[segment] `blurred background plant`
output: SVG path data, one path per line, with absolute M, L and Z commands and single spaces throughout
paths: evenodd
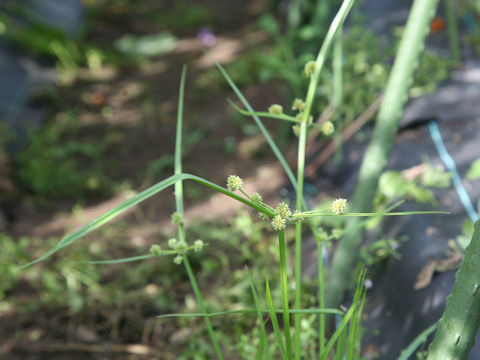
M 0 229 L 0 268 L 6 277 L 0 286 L 0 334 L 10 334 L 12 339 L 26 339 L 40 346 L 61 342 L 143 344 L 153 357 L 161 349 L 163 358 L 211 358 L 212 351 L 202 318 L 155 319 L 157 315 L 168 313 L 200 312 L 184 275 L 172 261 L 143 262 L 132 265 L 94 266 L 77 263 L 82 261 L 130 256 L 147 253 L 151 244 L 175 235 L 169 225 L 171 194 L 149 203 L 123 220 L 91 236 L 85 243 L 75 245 L 46 263 L 20 273 L 12 258 L 24 263 L 59 241 L 62 235 L 95 216 L 99 210 L 116 202 L 125 189 L 143 189 L 173 172 L 173 139 L 179 66 L 186 61 L 192 70 L 185 121 L 185 167 L 219 183 L 233 168 L 247 174 L 255 187 L 267 182 L 266 196 L 279 201 L 279 192 L 286 196 L 279 173 L 271 170 L 272 157 L 258 138 L 258 129 L 228 108 L 224 98 L 233 97 L 222 75 L 215 68 L 206 66 L 202 46 L 223 49 L 225 68 L 238 86 L 247 93 L 260 111 L 272 103 L 290 104 L 294 98 L 302 95 L 308 79 L 299 75 L 307 61 L 313 59 L 339 3 L 332 1 L 285 1 L 212 4 L 205 2 L 172 1 L 140 3 L 129 0 L 84 1 L 85 18 L 74 36 L 44 21 L 27 5 L 11 0 L 0 5 L 0 36 L 24 59 L 56 69 L 55 79 L 46 86 L 36 87 L 26 105 L 45 109 L 41 127 L 29 126 L 22 146 L 12 151 L 11 141 L 18 135 L 8 126 L 0 123 L 0 155 L 4 152 L 9 172 L 0 161 L 0 181 L 6 175 L 17 190 L 0 188 L 0 205 L 8 224 Z M 189 231 L 192 238 L 208 239 L 208 251 L 193 255 L 191 261 L 206 297 L 208 311 L 236 310 L 242 306 L 254 308 L 243 266 L 248 265 L 257 288 L 263 288 L 264 274 L 279 264 L 274 238 L 254 214 L 226 207 L 225 214 L 214 213 L 211 219 L 197 219 L 215 208 L 215 199 L 195 185 L 185 187 L 187 204 L 194 205 Z M 335 122 L 336 139 L 380 95 L 386 84 L 401 29 L 394 30 L 388 43 L 367 28 L 363 14 L 355 11 L 343 33 L 340 56 L 331 54 L 323 71 L 314 111 Z M 383 210 L 394 199 L 405 198 L 424 203 L 436 202 L 430 187 L 448 185 L 448 174 L 431 166 L 422 178 L 412 179 L 395 170 L 383 174 L 375 201 L 376 210 Z M 248 316 L 226 317 L 213 318 L 215 326 L 224 330 L 221 341 L 230 353 L 240 353 L 251 359 L 259 334 L 244 331 L 255 326 L 257 318 Z M 419 96 L 433 91 L 449 76 L 455 65 L 449 58 L 425 50 L 410 95 Z M 389 256 L 395 256 L 404 239 L 383 238 L 363 249 L 361 255 L 367 263 L 377 264 Z M 304 317 L 302 346 L 308 358 L 316 346 L 313 316 Z M 315 307 L 315 284 L 306 280 L 302 307 Z M 292 145 L 291 127 L 271 127 L 286 149 Z M 330 218 L 320 224 L 335 242 L 335 231 L 344 229 L 345 223 Z M 20 341 L 0 347 L 1 356 L 23 355 Z M 476 1 L 464 1 L 459 8 L 477 19 L 480 10 Z M 281 302 L 280 284 L 274 279 L 269 279 L 275 304 Z M 338 79 L 333 64 L 340 59 L 342 98 L 338 103 Z M 478 51 L 480 36 L 472 30 L 466 41 Z M 471 232 L 464 231 L 459 242 L 465 243 Z M 478 173 L 477 165 L 469 174 L 473 180 Z M 377 226 L 379 220 L 372 219 L 369 228 Z M 357 139 L 367 136 L 358 131 Z

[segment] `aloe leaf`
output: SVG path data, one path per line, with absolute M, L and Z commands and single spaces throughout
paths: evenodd
M 475 337 L 480 324 L 480 221 L 476 221 L 474 233 L 470 243 L 465 250 L 465 257 L 461 266 L 456 275 L 456 280 L 452 291 L 446 301 L 446 307 L 442 316 L 438 323 L 437 331 L 434 339 L 429 348 L 429 353 L 426 360 L 455 359 L 467 359 L 470 351 L 475 342 Z

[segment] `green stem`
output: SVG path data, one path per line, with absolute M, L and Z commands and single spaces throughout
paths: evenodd
M 447 29 L 448 37 L 452 59 L 453 59 L 456 65 L 460 64 L 461 60 L 460 51 L 459 37 L 458 30 L 456 13 L 454 7 L 453 0 L 445 0 L 445 9 L 447 24 Z
M 470 351 L 475 341 L 475 337 L 479 328 L 480 322 L 480 224 L 478 220 L 475 225 L 473 236 L 469 245 L 465 251 L 465 257 L 461 266 L 456 275 L 456 280 L 451 295 L 447 298 L 445 311 L 438 323 L 437 331 L 434 339 L 429 348 L 429 352 L 427 360 L 454 359 L 467 359 Z
M 439 0 L 415 0 L 410 13 L 402 40 L 401 40 L 379 112 L 373 134 L 362 163 L 356 188 L 354 194 L 351 207 L 351 212 L 367 212 L 371 209 L 372 201 L 375 195 L 379 178 L 385 168 L 396 134 L 404 105 L 408 97 L 408 90 L 413 79 L 413 75 L 416 68 L 425 43 L 425 38 L 429 31 L 429 27 Z M 326 302 L 327 307 L 337 307 L 351 276 L 362 239 L 361 231 L 352 231 L 340 241 L 333 257 L 329 280 L 327 285 Z M 354 227 L 361 220 L 349 219 L 347 223 L 347 228 Z
M 323 261 L 323 243 L 317 240 L 317 246 L 318 272 L 318 276 L 317 280 L 318 284 L 318 294 L 319 308 L 322 309 L 325 307 L 324 290 L 324 284 Z M 319 359 L 323 352 L 325 344 L 325 315 L 320 313 L 319 318 Z
M 337 110 L 338 110 L 342 103 L 343 78 L 342 69 L 343 56 L 342 41 L 342 28 L 340 28 L 336 36 L 333 48 L 333 104 Z
M 184 89 L 186 77 L 186 66 L 184 66 L 181 77 L 179 101 L 178 106 L 177 120 L 176 137 L 174 167 L 175 175 L 182 175 L 182 136 L 183 114 L 183 109 Z M 207 314 L 206 308 L 203 302 L 202 294 L 199 289 L 194 275 L 192 271 L 186 254 L 183 254 L 183 262 L 199 306 L 202 313 Z M 183 196 L 183 183 L 181 180 L 175 183 L 175 189 L 176 211 L 181 215 L 182 219 L 184 215 Z M 211 324 L 209 317 L 205 316 L 204 319 L 208 332 L 218 359 L 223 360 L 223 356 Z M 181 222 L 178 227 L 178 232 L 179 240 L 186 240 L 184 224 Z
M 189 278 L 192 287 L 198 303 L 200 309 L 203 314 L 208 314 L 205 306 L 203 300 L 202 295 L 199 289 L 194 275 L 188 260 L 188 258 L 184 253 L 183 258 L 183 262 Z M 218 359 L 224 359 L 220 348 L 214 331 L 212 325 L 208 316 L 204 316 L 204 320 L 211 340 Z
M 327 54 L 338 31 L 341 27 L 354 3 L 354 0 L 344 0 L 337 14 L 333 20 L 330 26 L 324 41 L 316 59 L 315 70 L 311 76 L 305 102 L 305 108 L 302 121 L 300 125 L 300 129 L 298 150 L 297 173 L 296 202 L 296 208 L 300 211 L 304 208 L 303 199 L 303 190 L 304 176 L 307 121 L 310 115 L 321 72 L 327 56 Z M 297 224 L 295 234 L 295 309 L 301 308 L 301 269 L 302 229 L 301 224 Z M 294 315 L 295 336 L 294 340 L 295 354 L 295 360 L 300 359 L 300 352 L 301 348 L 300 335 L 301 328 L 300 325 L 301 319 L 299 315 Z
M 296 205 L 296 209 L 303 209 L 303 195 L 304 175 L 305 157 L 306 135 L 306 122 L 302 121 L 300 125 L 300 129 L 298 149 L 297 174 Z M 295 304 L 294 309 L 301 309 L 301 296 L 302 284 L 301 280 L 302 262 L 302 225 L 300 222 L 295 225 Z M 301 318 L 299 314 L 294 314 L 294 337 L 295 359 L 300 359 L 301 341 L 300 343 L 301 322 Z
M 317 56 L 315 68 L 310 81 L 305 102 L 304 119 L 307 119 L 311 112 L 311 108 L 316 94 L 320 74 L 323 68 L 328 52 L 337 33 L 341 27 L 354 3 L 356 0 L 344 0 L 337 14 L 331 24 L 321 48 Z
M 279 231 L 278 234 L 279 245 L 280 261 L 281 292 L 282 292 L 283 317 L 284 321 L 284 330 L 286 350 L 288 359 L 292 359 L 292 348 L 291 344 L 290 323 L 289 307 L 288 298 L 288 288 L 287 271 L 286 256 L 285 231 Z

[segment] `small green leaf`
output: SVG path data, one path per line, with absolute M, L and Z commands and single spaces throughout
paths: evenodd
M 452 177 L 451 173 L 446 171 L 441 165 L 435 166 L 435 167 L 429 164 L 426 164 L 425 170 L 421 178 L 421 183 L 426 186 L 430 187 L 441 188 L 448 188 L 451 184 L 451 177 Z
M 434 195 L 430 190 L 420 186 L 413 182 L 409 182 L 400 171 L 385 171 L 381 176 L 379 180 L 379 185 L 378 192 L 382 195 L 389 199 L 404 198 L 410 197 L 420 203 L 428 203 L 435 204 L 436 202 Z
M 466 175 L 466 179 L 469 180 L 474 180 L 480 178 L 480 158 L 479 158 L 472 163 Z
M 176 45 L 176 38 L 172 35 L 168 33 L 160 33 L 158 34 L 140 36 L 126 35 L 118 39 L 114 43 L 115 47 L 121 52 L 128 55 L 138 57 L 147 57 L 163 55 L 174 50 Z

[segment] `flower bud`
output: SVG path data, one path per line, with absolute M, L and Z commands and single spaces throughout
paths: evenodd
M 300 133 L 300 125 L 296 124 L 297 125 L 292 126 L 293 133 L 298 137 Z
M 193 248 L 195 252 L 198 252 L 202 250 L 204 246 L 204 242 L 202 240 L 198 239 L 194 242 L 194 244 Z
M 177 245 L 177 240 L 176 238 L 172 238 L 168 240 L 168 246 L 173 249 L 175 249 Z
M 296 98 L 293 102 L 292 106 L 292 110 L 303 111 L 305 104 L 303 100 L 298 98 Z
M 178 255 L 174 258 L 173 262 L 178 265 L 180 265 L 182 263 L 183 259 L 184 258 L 180 255 Z
M 294 222 L 296 223 L 300 223 L 304 221 L 304 217 L 302 216 L 295 216 L 293 219 Z M 299 210 L 295 210 L 294 215 L 297 215 L 301 213 Z
M 179 225 L 183 223 L 183 217 L 180 213 L 176 212 L 174 212 L 171 217 L 172 224 Z
M 327 121 L 322 125 L 321 129 L 322 133 L 326 136 L 330 136 L 334 131 L 335 129 L 333 124 L 331 121 Z
M 177 242 L 175 249 L 179 254 L 183 254 L 187 250 L 188 244 L 183 240 Z
M 304 72 L 307 77 L 309 77 L 313 74 L 315 70 L 316 62 L 314 61 L 309 61 L 305 64 L 304 68 Z
M 281 105 L 277 104 L 273 104 L 268 108 L 268 112 L 271 114 L 275 114 L 278 115 L 283 114 L 283 107 Z
M 161 249 L 160 245 L 156 244 L 155 244 L 150 247 L 150 253 L 155 256 L 159 256 L 160 255 L 162 250 Z
M 258 213 L 258 214 L 260 218 L 260 219 L 265 221 L 269 220 L 269 219 L 268 215 L 265 214 L 261 212 Z
M 263 199 L 262 200 L 262 196 L 257 192 L 254 192 L 251 196 L 251 201 L 255 203 L 261 203 Z

